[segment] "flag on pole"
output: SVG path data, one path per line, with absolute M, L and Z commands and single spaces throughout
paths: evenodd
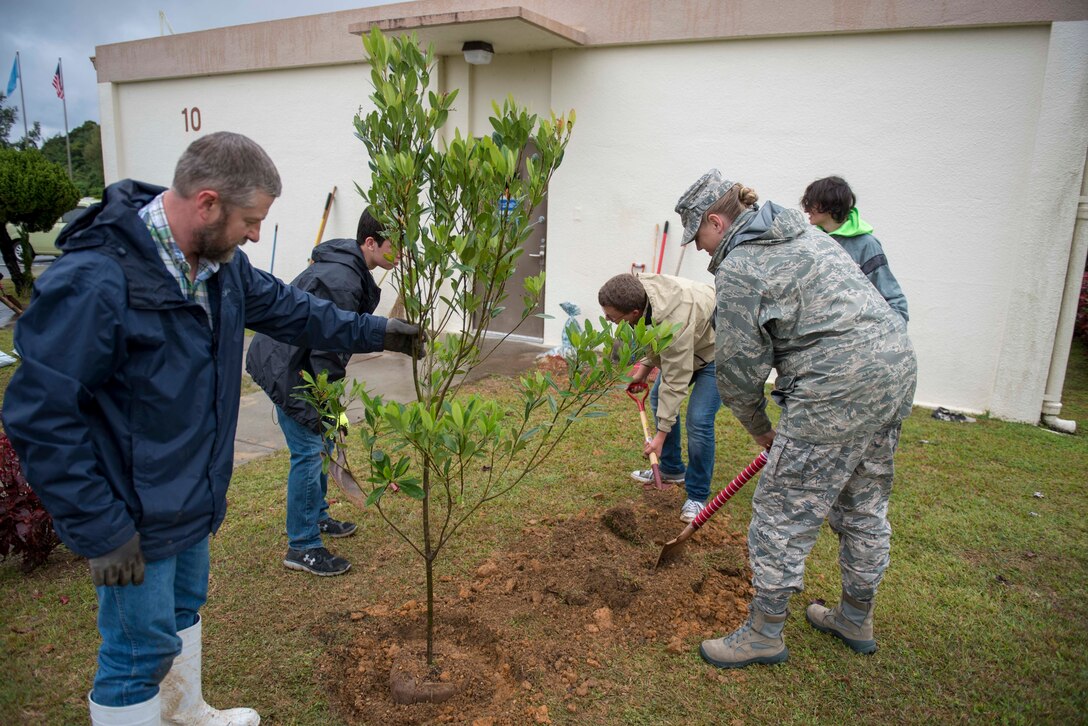
M 60 64 L 58 62 L 58 65 L 52 80 L 52 85 L 56 91 L 57 97 L 63 100 L 64 98 L 64 90 Z
M 6 94 L 8 97 L 12 94 L 16 87 L 18 78 L 18 59 L 13 60 L 13 64 L 7 87 Z

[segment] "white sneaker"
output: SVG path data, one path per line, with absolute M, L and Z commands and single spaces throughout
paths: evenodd
M 687 499 L 682 508 L 680 516 L 680 520 L 685 523 L 691 523 L 703 508 L 704 504 L 695 500 Z
M 644 470 L 636 470 L 631 472 L 631 477 L 635 480 L 644 484 L 654 481 L 653 469 L 646 469 Z M 685 475 L 670 475 L 662 473 L 661 475 L 662 481 L 674 484 L 682 484 L 685 480 Z

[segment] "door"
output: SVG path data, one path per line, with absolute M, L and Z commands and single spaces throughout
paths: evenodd
M 537 307 L 527 319 L 515 330 L 523 309 L 524 280 L 528 277 L 537 275 L 545 270 L 546 253 L 547 197 L 545 192 L 544 200 L 533 212 L 534 224 L 531 233 L 523 244 L 523 252 L 518 258 L 516 268 L 506 285 L 507 296 L 503 304 L 505 308 L 502 313 L 492 319 L 487 335 L 504 335 L 513 331 L 514 335 L 539 341 L 543 340 L 544 320 L 536 315 L 543 312 L 544 295 L 543 290 Z M 526 159 L 536 152 L 536 145 L 530 140 L 526 150 Z M 501 200 L 497 200 L 497 204 L 502 204 Z

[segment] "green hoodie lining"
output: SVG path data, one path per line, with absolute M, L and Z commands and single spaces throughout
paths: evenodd
M 829 234 L 841 237 L 853 237 L 873 233 L 873 227 L 861 219 L 857 208 L 853 207 L 843 225 Z

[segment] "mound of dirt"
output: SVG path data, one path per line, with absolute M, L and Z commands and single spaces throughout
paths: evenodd
M 618 506 L 605 511 L 601 518 L 602 523 L 617 536 L 630 542 L 637 543 L 642 542 L 642 536 L 638 529 L 638 522 L 635 513 L 630 507 Z
M 633 646 L 657 643 L 674 655 L 696 649 L 701 639 L 730 632 L 745 619 L 751 592 L 744 534 L 731 532 L 728 512 L 721 511 L 688 541 L 679 559 L 654 571 L 661 548 L 653 542 L 672 539 L 684 528 L 677 518 L 682 493 L 649 491 L 600 515 L 582 515 L 568 519 L 530 520 L 519 540 L 478 567 L 472 580 L 462 584 L 457 595 L 436 603 L 436 666 L 429 670 L 424 661 L 425 604 L 414 600 L 397 607 L 382 603 L 344 617 L 353 633 L 349 644 L 332 646 L 321 665 L 334 707 L 347 722 L 418 724 L 452 722 L 483 725 L 550 723 L 546 700 L 561 701 L 568 711 L 589 719 L 605 705 L 593 695 L 625 688 L 624 655 Z M 461 690 L 443 703 L 396 704 L 391 694 L 390 677 L 455 684 Z

